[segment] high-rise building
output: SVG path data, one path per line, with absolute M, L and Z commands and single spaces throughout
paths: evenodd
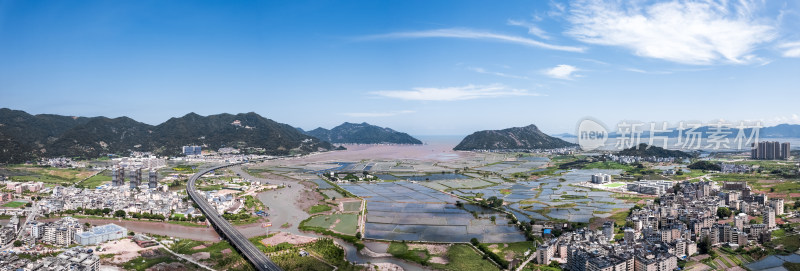
M 602 226 L 602 232 L 603 234 L 609 241 L 614 240 L 614 222 L 612 221 L 606 221 Z
M 125 179 L 125 171 L 123 167 L 114 166 L 112 170 L 112 185 L 115 186 L 120 186 L 124 185 Z
M 752 159 L 767 160 L 784 160 L 789 158 L 790 154 L 790 144 L 787 142 L 782 143 L 775 141 L 776 142 L 764 141 L 765 142 L 752 143 L 751 157 Z
M 790 143 L 788 142 L 783 142 L 785 143 L 781 143 L 780 154 L 781 152 L 781 159 L 785 160 L 789 159 L 790 155 Z
M 766 224 L 768 229 L 772 229 L 776 227 L 775 214 L 775 210 L 771 207 L 767 207 L 767 210 L 765 210 L 763 216 L 763 220 L 764 224 Z
M 135 168 L 137 169 L 132 169 L 130 172 L 130 188 L 132 189 L 137 187 L 142 184 L 141 183 L 141 177 L 142 179 L 141 172 L 141 168 Z
M 201 147 L 199 146 L 183 146 L 183 154 L 187 156 L 192 155 L 201 155 Z
M 784 213 L 784 200 L 779 198 L 775 199 L 769 199 L 770 205 L 775 211 L 775 214 L 778 215 L 783 215 Z
M 150 169 L 149 172 L 148 187 L 152 189 L 157 188 L 158 184 L 157 174 L 156 170 Z

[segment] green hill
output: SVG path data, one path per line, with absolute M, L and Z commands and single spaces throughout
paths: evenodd
M 476 132 L 464 138 L 453 150 L 510 150 L 533 149 L 552 149 L 577 146 L 577 144 L 571 143 L 558 138 L 552 137 L 542 132 L 534 125 L 522 127 L 516 127 L 499 130 L 486 130 Z
M 279 155 L 331 150 L 332 146 L 328 143 L 301 133 L 291 126 L 262 117 L 255 113 L 202 116 L 192 113 L 179 118 L 173 118 L 161 124 L 154 126 L 136 121 L 127 117 L 114 118 L 98 117 L 87 118 L 52 115 L 32 115 L 22 111 L 6 109 L 0 109 L 0 163 L 19 163 L 42 157 L 56 157 L 61 156 L 87 158 L 93 158 L 108 154 L 126 154 L 132 151 L 150 151 L 160 155 L 178 155 L 183 145 L 200 145 L 213 150 L 223 147 L 235 147 L 245 152 Z
M 405 133 L 400 132 L 387 128 L 371 125 L 365 122 L 360 124 L 346 122 L 329 130 L 320 127 L 309 131 L 302 131 L 306 134 L 332 143 L 347 143 L 370 144 L 381 144 L 385 143 L 394 144 L 422 144 L 421 141 Z

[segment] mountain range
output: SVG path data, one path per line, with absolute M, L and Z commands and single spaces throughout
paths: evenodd
M 775 126 L 765 127 L 759 128 L 759 138 L 800 138 L 800 124 L 780 124 Z M 668 132 L 654 132 L 654 136 L 676 138 L 680 132 L 675 128 L 667 128 Z M 707 126 L 702 126 L 695 129 L 693 132 L 697 132 L 706 135 L 716 131 L 717 127 Z M 723 134 L 724 138 L 734 138 L 739 134 L 739 129 L 735 127 L 732 127 L 724 131 L 731 132 L 728 134 Z M 554 135 L 561 138 L 576 138 L 575 134 L 566 133 Z M 743 135 L 749 138 L 752 132 L 752 128 L 745 128 L 743 131 Z M 611 131 L 608 135 L 609 138 L 615 138 L 620 137 L 619 132 Z M 650 137 L 650 130 L 642 132 L 641 137 L 648 138 Z M 685 137 L 688 131 L 688 128 L 683 130 L 683 136 Z
M 329 130 L 321 127 L 308 131 L 297 128 L 298 130 L 307 135 L 311 136 L 333 143 L 349 143 L 372 144 L 382 144 L 386 143 L 393 144 L 422 144 L 421 141 L 405 133 L 399 132 L 392 129 L 368 124 L 369 123 L 354 123 L 344 122 L 344 123 Z
M 499 130 L 486 130 L 476 132 L 464 138 L 453 150 L 503 150 L 526 149 L 551 149 L 577 146 L 577 144 L 571 143 L 558 138 L 552 137 L 542 132 L 534 125 L 530 125 L 523 127 L 516 127 Z
M 163 123 L 154 126 L 125 117 L 114 118 L 98 117 L 74 117 L 46 114 L 32 115 L 22 111 L 4 108 L 0 110 L 0 163 L 19 163 L 42 157 L 65 157 L 95 158 L 107 154 L 126 154 L 131 151 L 149 151 L 159 155 L 174 155 L 179 154 L 183 145 L 198 145 L 215 150 L 222 147 L 235 147 L 246 153 L 256 153 L 276 155 L 332 150 L 332 145 L 328 142 L 303 134 L 290 125 L 279 123 L 251 112 L 237 115 L 223 114 L 203 116 L 193 113 L 177 118 L 172 118 Z

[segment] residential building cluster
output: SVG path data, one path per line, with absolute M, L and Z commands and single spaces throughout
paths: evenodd
M 790 154 L 790 143 L 788 142 L 766 141 L 755 143 L 751 143 L 751 159 L 764 160 L 785 160 L 789 158 Z
M 544 234 L 546 241 L 538 247 L 533 259 L 540 264 L 549 264 L 552 260 L 560 263 L 569 271 L 664 271 L 677 269 L 677 262 L 698 253 L 699 243 L 708 242 L 713 246 L 725 245 L 733 248 L 744 247 L 754 242 L 768 242 L 771 237 L 771 231 L 777 228 L 775 216 L 783 214 L 783 199 L 769 199 L 765 194 L 754 194 L 745 183 L 727 183 L 721 188 L 710 181 L 704 181 L 693 183 L 686 181 L 675 185 L 667 184 L 654 189 L 666 191 L 655 201 L 651 201 L 646 205 L 632 208 L 622 232 L 622 236 L 615 239 L 616 228 L 612 221 L 608 221 L 595 230 L 582 228 L 554 237 Z M 734 224 L 718 221 L 718 210 L 721 206 L 732 208 Z M 750 216 L 759 216 L 763 218 L 763 223 L 751 223 Z M 542 226 L 534 225 L 533 229 L 536 233 Z
M 0 254 L 0 271 L 10 271 L 15 270 L 36 271 L 65 270 L 78 271 L 95 271 L 100 270 L 100 261 L 99 256 L 93 254 L 91 249 L 79 247 L 75 247 L 66 250 L 54 257 L 47 257 L 33 261 L 25 257 L 21 257 L 15 254 Z
M 166 158 L 161 158 L 153 155 L 149 153 L 135 153 L 130 157 L 126 157 L 114 158 L 113 161 L 115 166 L 123 167 L 128 168 L 148 168 L 153 170 L 165 167 L 167 166 Z
M 721 172 L 724 173 L 750 173 L 752 170 L 752 166 L 744 164 L 724 163 L 720 163 Z
M 7 182 L 6 185 L 6 189 L 11 190 L 18 194 L 20 194 L 24 192 L 39 192 L 44 187 L 44 183 L 42 182 L 23 182 L 25 183 L 17 182 Z
M 635 192 L 643 194 L 656 195 L 661 195 L 667 192 L 668 189 L 672 188 L 674 184 L 672 181 L 662 180 L 642 180 L 631 183 L 628 183 L 626 187 L 629 192 Z
M 173 191 L 173 192 L 163 189 L 149 189 L 133 190 L 126 187 L 116 188 L 112 186 L 101 186 L 101 189 L 84 189 L 68 187 L 57 187 L 53 189 L 53 193 L 47 198 L 43 199 L 37 203 L 44 213 L 50 213 L 61 212 L 69 210 L 75 210 L 79 207 L 85 209 L 101 209 L 108 208 L 115 211 L 120 210 L 128 212 L 137 212 L 155 214 L 159 214 L 169 217 L 173 212 L 178 213 L 193 212 L 194 208 L 187 202 L 183 200 L 185 196 Z
M 677 158 L 673 157 L 661 157 L 651 156 L 647 157 L 631 156 L 621 156 L 614 154 L 607 154 L 603 156 L 608 160 L 623 164 L 628 164 L 645 162 L 662 163 L 671 163 L 675 162 Z

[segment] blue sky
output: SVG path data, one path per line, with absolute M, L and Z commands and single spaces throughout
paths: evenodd
M 574 132 L 577 121 L 588 116 L 612 125 L 622 120 L 663 121 L 761 120 L 768 124 L 800 122 L 797 104 L 800 68 L 800 4 L 796 1 L 508 1 L 501 2 L 470 1 L 66 1 L 0 1 L 0 106 L 35 113 L 115 117 L 124 115 L 153 125 L 190 112 L 202 114 L 256 112 L 271 119 L 307 129 L 335 126 L 343 122 L 367 122 L 419 135 L 453 135 L 532 124 L 549 133 Z

